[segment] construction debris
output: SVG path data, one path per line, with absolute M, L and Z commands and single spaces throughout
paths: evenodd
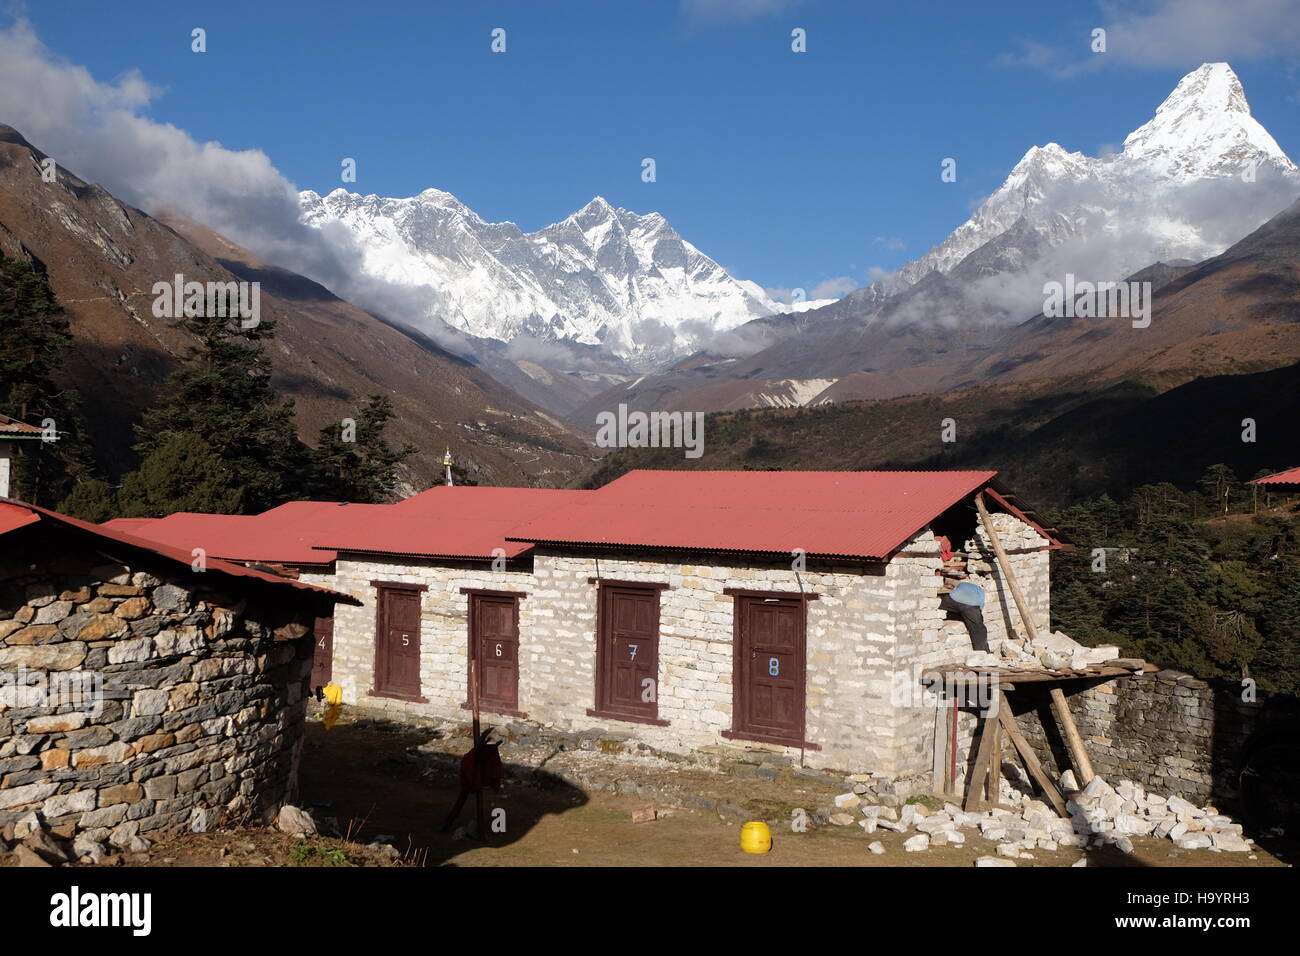
M 978 830 L 980 836 L 997 844 L 995 855 L 977 859 L 976 866 L 1004 866 L 1017 859 L 1033 859 L 1034 851 L 1054 851 L 1065 847 L 1112 846 L 1128 854 L 1133 848 L 1132 837 L 1151 836 L 1170 839 L 1179 849 L 1205 849 L 1217 852 L 1249 852 L 1255 847 L 1244 837 L 1241 825 L 1212 807 L 1198 807 L 1183 798 L 1147 793 L 1139 784 L 1123 779 L 1114 787 L 1097 775 L 1081 790 L 1077 789 L 1073 773 L 1067 771 L 1058 779 L 1069 817 L 1058 815 L 1049 804 L 1022 791 L 1005 777 L 1001 780 L 1000 805 L 984 811 L 970 813 L 949 802 L 934 812 L 919 803 L 906 804 L 898 811 L 889 806 L 863 805 L 858 823 L 868 835 L 880 829 L 913 834 L 903 842 L 906 852 L 920 852 L 929 848 L 966 844 L 966 830 Z M 1014 764 L 1006 764 L 1003 773 L 1029 786 Z M 847 813 L 828 811 L 832 823 L 844 826 Z M 872 843 L 871 853 L 883 852 L 883 844 Z

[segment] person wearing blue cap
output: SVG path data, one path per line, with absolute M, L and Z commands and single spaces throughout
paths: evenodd
M 977 651 L 990 651 L 987 636 L 987 629 L 984 623 L 982 611 L 986 596 L 984 590 L 971 581 L 963 581 L 941 596 L 940 606 L 944 611 L 958 614 L 965 623 L 971 638 L 973 648 Z

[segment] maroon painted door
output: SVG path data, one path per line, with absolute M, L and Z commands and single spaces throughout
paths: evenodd
M 796 744 L 802 743 L 804 732 L 804 625 L 802 604 L 799 600 L 752 597 L 737 597 L 737 665 L 736 670 L 735 733 Z
M 485 710 L 498 713 L 512 713 L 518 711 L 518 599 L 498 595 L 470 594 L 470 655 L 477 661 L 480 674 L 480 706 Z
M 332 678 L 333 617 L 316 618 L 314 633 L 314 641 L 313 666 L 310 686 L 314 689 L 330 684 Z
M 407 698 L 420 698 L 420 615 L 421 593 L 415 590 L 381 587 L 378 591 L 378 597 L 375 675 L 375 694 Z
M 597 710 L 604 713 L 652 719 L 657 719 L 658 668 L 659 590 L 606 585 L 600 589 L 601 623 L 597 652 Z

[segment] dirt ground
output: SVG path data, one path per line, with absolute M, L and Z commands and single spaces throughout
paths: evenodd
M 451 765 L 431 767 L 419 757 L 429 749 L 429 731 L 342 722 L 329 731 L 314 721 L 309 726 L 301 774 L 301 803 L 319 819 L 333 817 L 342 831 L 365 844 L 381 834 L 418 865 L 497 866 L 971 866 L 977 857 L 995 852 L 995 845 L 968 829 L 966 845 L 908 853 L 901 846 L 909 834 L 880 831 L 869 837 L 855 826 L 810 825 L 804 833 L 794 833 L 788 823 L 794 806 L 821 807 L 845 787 L 804 780 L 788 768 L 770 780 L 754 776 L 752 767 L 745 776 L 671 767 L 637 767 L 639 775 L 664 777 L 661 782 L 726 803 L 727 814 L 694 808 L 670 797 L 655 799 L 628 793 L 586 792 L 556 778 L 537 785 L 508 780 L 500 793 L 488 795 L 488 814 L 505 832 L 493 832 L 486 844 L 439 831 L 458 791 Z M 1137 838 L 1132 855 L 1112 849 L 1037 851 L 1033 860 L 1017 860 L 1018 866 L 1070 866 L 1085 855 L 1090 866 L 1279 866 L 1287 863 L 1268 852 L 1237 854 L 1177 850 L 1169 840 Z M 740 826 L 746 817 L 772 823 L 773 851 L 765 855 L 749 855 L 739 848 Z M 661 814 L 648 822 L 632 822 L 632 813 L 654 808 Z M 556 760 L 601 760 L 601 754 L 564 754 Z M 452 754 L 469 748 L 466 740 L 446 742 Z M 458 820 L 466 825 L 474 818 L 472 799 Z M 887 852 L 874 856 L 866 847 L 878 839 Z M 508 768 L 512 757 L 508 743 L 500 752 Z M 603 758 L 615 766 L 628 758 Z

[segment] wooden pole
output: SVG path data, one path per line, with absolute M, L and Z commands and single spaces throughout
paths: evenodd
M 1095 776 L 1084 746 L 1082 738 L 1069 711 L 1063 691 L 1058 687 L 1053 687 L 1050 692 L 1051 701 L 1059 723 L 1078 778 L 1078 783 L 1081 788 L 1087 786 Z
M 1003 695 L 999 712 L 999 721 L 1008 737 L 1024 762 L 1032 778 L 1037 782 L 1052 805 L 1061 816 L 1069 816 L 1063 796 L 1056 785 L 1044 771 L 1037 757 L 1019 730 L 1012 715 L 1005 695 Z
M 993 753 L 993 745 L 994 731 L 997 721 L 986 716 L 981 721 L 981 730 L 977 753 L 967 785 L 967 791 L 963 809 L 969 812 L 978 811 L 986 787 L 989 768 Z
M 483 750 L 480 729 L 479 688 L 479 679 L 476 656 L 470 659 L 470 688 L 475 771 L 476 787 L 475 797 L 476 805 L 477 838 L 485 842 L 487 838 L 486 811 L 484 799 L 483 760 Z
M 993 527 L 981 493 L 975 496 L 976 508 L 994 551 L 999 565 L 1019 611 L 1023 623 L 1031 642 L 1038 638 L 1038 630 L 1028 604 L 1021 590 L 999 538 Z
M 942 701 L 936 703 L 935 712 L 934 734 L 932 754 L 932 791 L 934 795 L 942 795 L 946 793 L 946 755 L 947 751 L 946 740 L 946 727 L 947 709 Z
M 1001 761 L 1002 742 L 1000 721 L 996 719 L 990 714 L 986 719 L 992 736 L 991 757 L 988 772 L 986 796 L 990 806 L 996 806 L 1000 801 Z M 1002 705 L 1000 701 L 993 706 Z

